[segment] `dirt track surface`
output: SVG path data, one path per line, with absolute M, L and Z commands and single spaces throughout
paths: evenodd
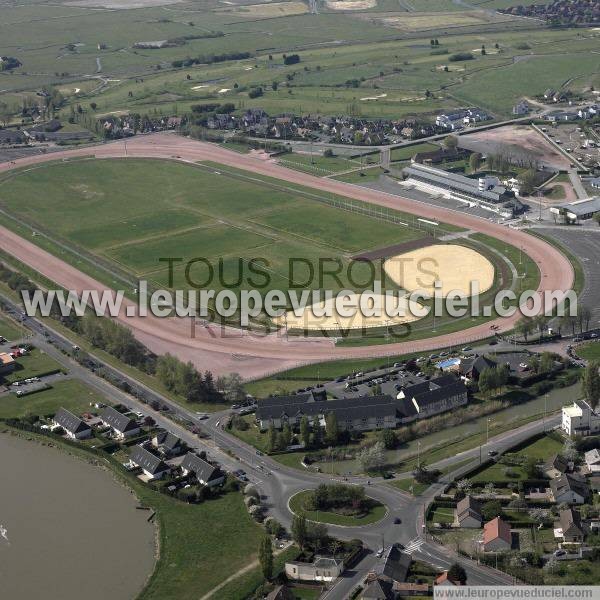
M 319 338 L 297 339 L 279 334 L 260 338 L 230 329 L 224 330 L 211 326 L 197 326 L 195 336 L 191 337 L 191 324 L 187 319 L 126 316 L 126 308 L 133 303 L 124 303 L 118 320 L 130 328 L 138 339 L 159 355 L 169 352 L 184 360 L 190 360 L 201 369 L 209 369 L 216 374 L 239 372 L 245 379 L 253 379 L 298 365 L 336 359 L 365 358 L 434 350 L 441 347 L 460 346 L 489 336 L 491 323 L 503 330 L 511 329 L 519 315 L 468 328 L 462 331 L 421 340 L 376 346 L 338 348 L 329 340 Z M 168 134 L 154 134 L 129 139 L 126 146 L 121 141 L 95 147 L 27 157 L 13 162 L 0 164 L 0 172 L 53 160 L 93 155 L 97 158 L 132 157 L 163 158 L 194 162 L 207 160 L 371 203 L 397 209 L 493 236 L 524 250 L 538 265 L 542 274 L 539 290 L 569 290 L 574 278 L 572 265 L 564 255 L 544 241 L 524 233 L 476 217 L 334 180 L 320 178 L 288 169 L 277 164 L 227 150 L 221 147 Z M 0 225 L 0 247 L 64 288 L 76 290 L 107 289 L 104 285 Z

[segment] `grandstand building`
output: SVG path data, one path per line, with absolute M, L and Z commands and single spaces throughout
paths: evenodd
M 403 170 L 406 184 L 411 184 L 415 187 L 430 194 L 441 195 L 447 198 L 461 201 L 467 203 L 476 205 L 499 214 L 504 217 L 509 218 L 522 210 L 522 205 L 515 197 L 514 192 L 506 188 L 496 177 L 486 176 L 474 179 L 458 174 L 445 171 L 434 167 L 414 162 Z

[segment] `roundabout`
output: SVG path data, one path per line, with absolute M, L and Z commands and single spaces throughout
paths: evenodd
M 386 505 L 368 496 L 365 496 L 363 512 L 357 512 L 351 515 L 352 509 L 348 507 L 348 509 L 341 512 L 332 510 L 318 510 L 310 507 L 314 494 L 315 490 L 303 490 L 290 497 L 288 503 L 289 510 L 295 515 L 303 515 L 309 521 L 344 527 L 360 527 L 372 525 L 379 522 L 385 518 L 388 513 L 388 509 Z

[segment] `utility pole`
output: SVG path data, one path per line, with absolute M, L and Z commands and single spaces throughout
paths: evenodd
M 488 446 L 489 442 L 489 425 L 491 420 L 492 419 L 488 418 L 486 424 L 486 446 Z

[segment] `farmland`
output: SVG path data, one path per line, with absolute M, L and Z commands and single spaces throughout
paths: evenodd
M 35 99 L 34 91 L 42 85 L 55 85 L 68 100 L 59 113 L 65 122 L 77 105 L 83 108 L 76 121 L 89 128 L 97 117 L 130 112 L 170 114 L 189 112 L 195 103 L 221 100 L 233 103 L 237 111 L 258 106 L 273 114 L 285 112 L 396 118 L 420 115 L 427 117 L 440 110 L 464 104 L 478 104 L 501 115 L 508 115 L 516 97 L 536 95 L 548 87 L 560 88 L 566 81 L 576 91 L 598 82 L 597 66 L 590 51 L 597 46 L 598 32 L 592 29 L 550 31 L 534 20 L 527 21 L 489 12 L 496 7 L 507 7 L 506 0 L 481 3 L 482 10 L 467 10 L 448 0 L 411 0 L 400 4 L 389 1 L 322 4 L 319 15 L 306 14 L 307 5 L 297 2 L 223 4 L 207 0 L 198 4 L 143 2 L 128 10 L 118 3 L 109 3 L 114 10 L 97 10 L 102 4 L 83 2 L 56 5 L 31 3 L 4 8 L 0 34 L 0 54 L 17 54 L 22 66 L 9 73 L 0 72 L 0 97 L 12 108 Z M 174 69 L 173 61 L 232 52 L 249 53 L 249 57 Z M 449 64 L 448 56 L 457 52 L 472 52 L 475 60 Z M 156 49 L 136 48 L 135 44 L 147 40 L 163 40 L 172 42 Z M 283 54 L 292 51 L 300 53 L 300 64 L 284 65 Z M 252 99 L 247 92 L 258 85 L 264 89 L 264 95 Z M 433 48 L 429 45 L 432 37 L 440 43 Z

